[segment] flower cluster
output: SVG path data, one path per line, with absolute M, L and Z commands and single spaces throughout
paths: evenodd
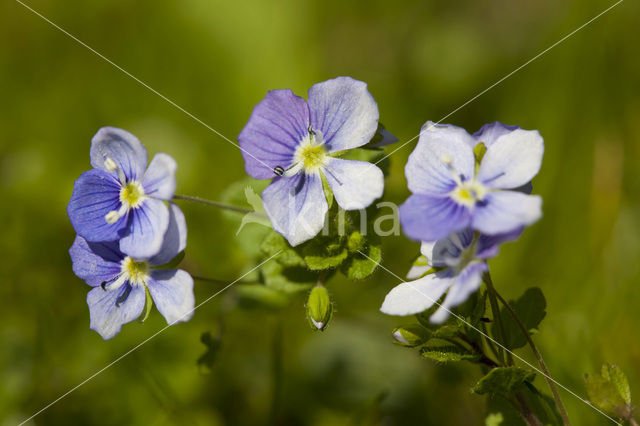
M 189 274 L 181 270 L 156 268 L 169 262 L 185 249 L 187 229 L 184 217 L 178 206 L 169 202 L 174 196 L 176 163 L 168 154 L 157 154 L 147 168 L 147 151 L 135 136 L 121 129 L 106 127 L 99 130 L 92 140 L 90 156 L 93 169 L 83 173 L 76 181 L 67 211 L 72 224 L 78 235 L 70 251 L 74 273 L 93 288 L 88 295 L 91 328 L 107 340 L 118 333 L 122 325 L 140 317 L 144 310 L 148 315 L 152 299 L 169 324 L 189 319 L 194 306 L 193 281 Z
M 428 122 L 423 128 L 417 146 L 410 156 L 405 171 L 411 196 L 400 208 L 400 217 L 404 232 L 411 238 L 422 242 L 423 265 L 413 267 L 407 278 L 416 280 L 400 284 L 387 295 L 381 308 L 382 312 L 393 315 L 417 314 L 431 307 L 447 292 L 446 297 L 430 320 L 439 324 L 447 318 L 451 308 L 460 304 L 481 285 L 483 273 L 487 271 L 486 260 L 497 254 L 499 244 L 517 238 L 525 227 L 541 218 L 541 198 L 530 194 L 531 181 L 540 169 L 544 149 L 543 140 L 537 131 L 527 131 L 515 126 L 507 126 L 497 122 L 483 126 L 477 133 L 470 135 L 464 129 L 450 125 L 438 125 Z

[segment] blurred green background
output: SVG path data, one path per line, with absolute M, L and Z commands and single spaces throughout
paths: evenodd
M 609 1 L 402 1 L 204 1 L 29 1 L 32 7 L 231 139 L 237 136 L 254 106 L 272 88 L 290 88 L 302 96 L 313 83 L 344 74 L 367 82 L 379 106 L 382 123 L 403 142 L 415 136 L 426 119 L 436 121 L 613 3 Z M 178 160 L 178 192 L 219 200 L 228 185 L 245 177 L 239 150 L 12 0 L 0 4 L 0 127 L 0 207 L 2 280 L 0 288 L 0 425 L 17 424 L 158 330 L 166 323 L 156 311 L 146 324 L 129 323 L 115 339 L 106 342 L 88 328 L 87 286 L 73 274 L 67 251 L 75 236 L 65 212 L 75 178 L 89 167 L 90 138 L 103 125 L 125 128 L 138 136 L 151 154 L 167 152 Z M 617 363 L 629 377 L 633 394 L 640 396 L 640 125 L 639 3 L 628 0 L 446 120 L 473 131 L 493 120 L 539 130 L 546 140 L 546 156 L 533 190 L 544 197 L 544 217 L 517 242 L 506 245 L 491 265 L 495 283 L 506 297 L 516 297 L 529 286 L 540 286 L 548 299 L 548 314 L 536 339 L 555 379 L 584 396 L 583 373 L 598 371 L 602 361 Z M 468 392 L 481 373 L 471 365 L 437 366 L 412 351 L 391 344 L 390 330 L 404 319 L 385 317 L 377 311 L 385 295 L 398 281 L 380 269 L 372 278 L 358 283 L 336 278 L 328 285 L 338 309 L 326 333 L 312 333 L 304 318 L 303 295 L 282 311 L 237 308 L 232 288 L 200 308 L 189 323 L 173 326 L 35 418 L 31 424 L 260 425 L 272 422 L 289 425 L 463 425 L 484 423 L 486 399 Z M 234 236 L 236 227 L 218 211 L 197 205 L 183 205 L 190 231 L 186 269 L 196 274 L 231 280 L 251 268 L 252 261 Z M 402 236 L 385 238 L 383 264 L 403 276 L 419 247 Z M 402 168 L 414 142 L 392 156 L 392 174 L 387 181 L 386 198 L 401 203 L 408 195 Z M 560 391 L 575 425 L 606 425 L 608 421 L 578 399 Z M 199 341 L 202 332 L 222 330 L 222 345 L 212 370 L 207 375 L 195 363 L 207 348 Z M 221 287 L 197 282 L 196 297 L 200 303 Z M 278 350 L 281 370 L 273 361 Z

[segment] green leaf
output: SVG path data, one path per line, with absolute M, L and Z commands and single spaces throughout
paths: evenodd
M 523 295 L 515 301 L 509 301 L 510 305 L 526 329 L 532 334 L 536 332 L 540 323 L 546 314 L 546 301 L 542 292 L 539 288 L 535 287 L 527 289 Z M 503 322 L 505 334 L 505 346 L 510 349 L 514 349 L 522 347 L 526 345 L 527 341 L 518 325 L 509 312 L 505 308 L 501 308 L 501 317 Z
M 302 249 L 302 254 L 307 267 L 313 270 L 323 270 L 337 267 L 348 257 L 348 251 L 340 237 L 319 236 L 305 244 Z
M 262 274 L 265 285 L 269 288 L 291 294 L 303 292 L 311 288 L 317 282 L 317 273 L 310 271 L 304 267 L 294 266 L 285 266 L 277 262 L 268 262 L 262 266 Z
M 497 367 L 490 370 L 485 376 L 480 379 L 472 389 L 473 392 L 480 394 L 497 394 L 508 395 L 522 386 L 527 382 L 532 382 L 535 376 L 534 372 L 517 367 Z
M 146 286 L 144 287 L 145 291 L 145 304 L 142 313 L 138 319 L 139 323 L 144 323 L 148 318 L 152 309 L 153 305 L 153 300 L 147 287 Z
M 307 318 L 308 318 L 310 325 L 315 331 L 324 331 L 326 328 L 333 314 L 333 305 L 327 290 L 324 286 L 318 285 L 313 288 L 309 295 L 306 307 Z
M 351 280 L 360 280 L 368 277 L 374 272 L 381 260 L 382 252 L 380 238 L 374 234 L 367 237 L 366 247 L 363 249 L 351 254 L 347 260 L 341 265 L 341 272 Z
M 477 361 L 480 357 L 480 355 L 463 349 L 453 345 L 434 345 L 432 346 L 423 347 L 420 352 L 423 357 L 431 359 L 435 361 L 442 362 L 473 361 Z
M 306 267 L 306 264 L 304 260 L 296 250 L 290 246 L 284 237 L 272 230 L 270 233 L 266 235 L 260 246 L 261 251 L 268 257 L 273 256 L 280 252 L 276 257 L 277 262 L 285 266 L 295 266 Z
M 601 370 L 601 375 L 585 375 L 585 381 L 588 395 L 591 402 L 601 410 L 621 418 L 627 419 L 631 414 L 631 400 L 630 391 L 627 379 L 618 367 L 604 364 Z
M 458 324 L 449 324 L 440 327 L 435 330 L 432 335 L 433 338 L 448 339 L 454 338 L 460 333 L 460 328 Z
M 197 360 L 197 364 L 199 367 L 201 372 L 206 373 L 210 372 L 216 359 L 220 349 L 222 341 L 220 337 L 213 337 L 210 332 L 206 332 L 201 335 L 201 341 L 207 348 L 205 353 Z

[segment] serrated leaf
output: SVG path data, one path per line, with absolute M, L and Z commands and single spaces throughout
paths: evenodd
M 534 372 L 517 367 L 497 367 L 490 370 L 485 376 L 480 379 L 472 389 L 473 392 L 480 394 L 496 394 L 509 395 L 515 390 L 523 386 L 527 382 L 532 382 L 535 376 Z
M 310 241 L 303 246 L 302 253 L 304 261 L 309 269 L 318 271 L 337 267 L 348 257 L 348 251 L 341 237 L 320 236 Z
M 630 396 L 630 392 L 626 378 L 616 366 L 612 369 L 610 365 L 604 364 L 601 371 L 601 375 L 585 375 L 585 381 L 588 395 L 591 402 L 601 410 L 622 418 L 626 418 L 631 415 Z
M 442 362 L 475 361 L 476 361 L 480 358 L 479 354 L 468 351 L 453 345 L 434 345 L 432 346 L 423 347 L 420 352 L 423 357 L 428 358 L 435 361 Z
M 623 400 L 627 405 L 631 405 L 631 396 L 630 389 L 628 381 L 626 377 L 619 367 L 615 365 L 611 365 L 609 368 L 609 372 L 610 380 L 616 390 Z
M 277 262 L 285 266 L 295 266 L 306 267 L 306 264 L 304 260 L 297 250 L 291 247 L 283 236 L 274 231 L 272 231 L 263 239 L 259 249 L 268 257 L 276 255 Z
M 360 280 L 368 277 L 374 272 L 381 260 L 382 252 L 380 238 L 375 235 L 367 236 L 367 243 L 364 249 L 351 254 L 347 260 L 341 265 L 341 272 L 351 280 Z
M 535 330 L 546 315 L 546 301 L 542 292 L 539 288 L 535 287 L 526 290 L 524 294 L 515 301 L 508 302 L 524 326 L 528 330 Z M 514 349 L 522 347 L 526 345 L 527 341 L 520 328 L 507 309 L 502 308 L 501 313 L 505 334 L 505 346 L 510 349 Z

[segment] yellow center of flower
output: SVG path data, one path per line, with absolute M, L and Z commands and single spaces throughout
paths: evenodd
M 132 208 L 138 207 L 142 202 L 144 198 L 144 190 L 141 184 L 137 182 L 133 181 L 128 183 L 121 188 L 120 195 L 120 199 L 121 203 L 128 206 Z
M 128 276 L 129 280 L 132 285 L 145 285 L 149 270 L 149 264 L 145 261 L 137 261 L 130 257 L 126 257 L 122 262 L 121 271 Z
M 304 141 L 297 149 L 294 156 L 294 163 L 302 162 L 303 168 L 307 173 L 315 172 L 323 166 L 326 160 L 327 155 L 323 145 L 316 145 L 308 141 Z
M 487 192 L 487 190 L 484 186 L 479 183 L 475 182 L 464 182 L 459 185 L 452 191 L 451 195 L 454 200 L 460 204 L 465 205 L 470 207 L 474 206 L 477 202 L 482 200 Z

